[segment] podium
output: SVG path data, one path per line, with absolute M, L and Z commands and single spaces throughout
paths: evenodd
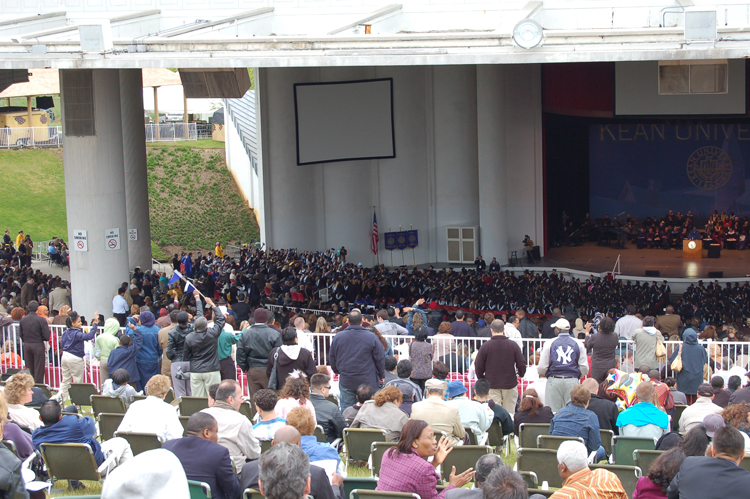
M 683 240 L 683 259 L 702 259 L 702 240 Z

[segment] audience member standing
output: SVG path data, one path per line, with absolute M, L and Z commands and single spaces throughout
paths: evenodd
M 679 354 L 682 359 L 682 369 L 675 373 L 678 389 L 686 394 L 689 403 L 692 403 L 695 399 L 698 387 L 703 381 L 704 377 L 704 366 L 708 361 L 707 351 L 698 342 L 697 335 L 695 331 L 688 329 L 683 332 L 683 342 L 678 349 L 674 351 L 669 359 L 669 366 Z
M 658 329 L 654 327 L 655 319 L 651 316 L 645 316 L 642 322 L 642 327 L 637 329 L 632 335 L 632 339 L 635 345 L 634 366 L 637 368 L 646 365 L 653 369 L 659 369 L 659 363 L 656 354 L 657 345 L 664 342 L 662 334 Z
M 162 353 L 158 340 L 159 327 L 155 325 L 155 319 L 153 314 L 149 311 L 145 311 L 139 315 L 138 320 L 140 324 L 137 328 L 131 324 L 130 325 L 132 331 L 138 330 L 142 337 L 143 343 L 136 355 L 136 363 L 139 374 L 139 379 L 137 387 L 140 392 L 143 389 L 151 377 L 159 373 L 159 368 L 158 364 Z M 131 332 L 127 333 L 132 336 Z
M 340 407 L 342 411 L 356 403 L 356 390 L 363 383 L 377 388 L 384 383 L 385 372 L 384 367 L 385 353 L 379 338 L 361 326 L 362 320 L 361 311 L 351 311 L 348 316 L 349 326 L 334 336 L 329 354 L 331 367 L 334 373 L 339 373 Z
M 119 346 L 119 340 L 117 336 L 119 332 L 119 322 L 114 318 L 110 318 L 105 322 L 102 334 L 98 335 L 95 341 L 95 358 L 99 360 L 100 370 L 100 379 L 103 381 L 110 377 L 108 369 L 108 361 L 110 353 Z
M 679 315 L 675 315 L 675 311 L 673 305 L 668 305 L 665 310 L 665 315 L 661 315 L 656 317 L 655 325 L 663 334 L 669 338 L 669 341 L 677 341 L 680 339 L 679 334 L 679 328 L 681 325 L 681 319 Z
M 258 391 L 269 387 L 269 377 L 266 370 L 272 350 L 282 346 L 282 336 L 274 329 L 267 324 L 268 314 L 264 308 L 259 308 L 254 311 L 253 316 L 255 323 L 243 331 L 237 345 L 237 363 L 243 371 L 247 373 L 248 387 L 250 398 Z M 281 389 L 282 384 L 277 384 L 276 389 Z M 279 380 L 285 380 L 287 377 L 278 377 Z M 279 366 L 277 363 L 277 375 Z
M 476 334 L 472 327 L 465 321 L 465 313 L 460 309 L 455 312 L 455 321 L 451 323 L 451 332 L 453 336 L 458 338 L 465 337 L 476 337 Z
M 634 332 L 641 327 L 642 322 L 639 318 L 635 316 L 636 312 L 635 306 L 631 304 L 626 306 L 626 315 L 617 320 L 614 331 L 617 337 L 622 340 L 630 340 Z
M 98 326 L 95 322 L 87 334 L 82 331 L 82 321 L 79 315 L 74 311 L 71 312 L 66 321 L 67 328 L 62 335 L 60 346 L 63 352 L 61 360 L 62 372 L 63 377 L 59 394 L 59 400 L 63 403 L 67 400 L 69 387 L 73 383 L 83 383 L 85 365 L 84 358 L 84 342 L 94 340 Z M 97 317 L 96 312 L 94 317 Z
M 580 378 L 585 376 L 588 372 L 588 365 L 585 348 L 581 342 L 572 338 L 569 331 L 571 326 L 568 321 L 561 318 L 556 321 L 554 326 L 557 338 L 545 342 L 540 358 L 538 369 L 539 375 L 548 377 L 545 396 L 545 401 L 551 409 L 555 413 L 570 402 L 570 390 L 579 383 Z
M 208 386 L 221 382 L 218 352 L 218 339 L 223 329 L 225 322 L 224 316 L 220 308 L 216 306 L 210 298 L 206 298 L 207 304 L 213 309 L 214 323 L 212 327 L 208 328 L 208 320 L 203 316 L 196 318 L 194 326 L 195 330 L 188 335 L 185 339 L 183 351 L 183 359 L 190 362 L 190 381 L 192 396 L 201 397 L 206 397 L 208 393 Z
M 504 324 L 502 320 L 496 319 L 491 323 L 492 338 L 481 346 L 475 360 L 475 371 L 478 379 L 487 379 L 490 383 L 490 398 L 503 407 L 509 413 L 514 413 L 518 397 L 517 384 L 517 377 L 523 377 L 526 372 L 526 364 L 520 347 L 514 342 L 509 340 L 504 333 Z
M 294 327 L 287 327 L 282 332 L 280 336 L 283 344 L 279 347 L 273 348 L 267 357 L 265 372 L 270 384 L 274 366 L 276 366 L 276 389 L 280 389 L 284 384 L 287 377 L 295 371 L 303 373 L 310 379 L 317 371 L 312 353 L 298 344 L 298 336 Z M 253 341 L 257 342 L 260 338 L 250 338 L 249 346 L 253 344 Z M 250 334 L 254 334 L 252 327 L 248 330 Z
M 36 314 L 39 304 L 33 300 L 28 303 L 29 314 L 23 317 L 20 321 L 20 336 L 23 343 L 23 352 L 24 362 L 26 366 L 30 371 L 34 379 L 35 383 L 44 383 L 44 376 L 46 353 L 44 343 L 50 339 L 50 331 L 49 326 L 46 320 Z
M 615 331 L 616 327 L 612 319 L 605 317 L 600 322 L 598 332 L 592 335 L 588 336 L 588 330 L 586 331 L 587 337 L 585 343 L 587 349 L 592 350 L 591 371 L 591 377 L 595 379 L 598 383 L 602 383 L 608 375 L 610 369 L 616 368 L 617 360 L 615 352 L 619 345 L 619 339 Z

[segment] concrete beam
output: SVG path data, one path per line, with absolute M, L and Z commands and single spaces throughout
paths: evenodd
M 334 35 L 363 24 L 370 24 L 374 20 L 399 10 L 403 8 L 401 4 L 392 4 L 375 11 L 370 14 L 369 15 L 354 22 L 338 28 L 328 33 L 328 35 Z
M 245 12 L 219 20 L 188 27 L 178 30 L 172 31 L 162 36 L 166 38 L 170 38 L 192 32 L 226 24 L 235 22 L 239 20 L 255 17 L 274 12 L 274 7 L 266 7 Z
M 58 12 L 54 12 L 19 18 L 12 19 L 5 21 L 0 22 L 0 28 L 3 28 L 19 24 L 29 23 L 44 20 L 60 17 L 64 17 L 68 14 L 64 11 L 60 11 Z
M 78 31 L 78 24 L 64 27 L 51 29 L 22 35 L 19 39 L 24 40 L 36 39 L 48 36 L 56 35 L 68 32 Z M 117 23 L 161 14 L 161 10 L 157 9 L 143 11 L 110 18 L 109 19 L 111 25 Z

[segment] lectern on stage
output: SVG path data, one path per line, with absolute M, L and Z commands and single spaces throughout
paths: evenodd
M 683 240 L 683 259 L 702 259 L 702 240 Z

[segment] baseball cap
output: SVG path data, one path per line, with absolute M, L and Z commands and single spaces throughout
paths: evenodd
M 706 383 L 700 384 L 697 390 L 697 395 L 700 396 L 706 397 L 710 397 L 714 395 L 714 391 L 711 385 Z
M 551 326 L 562 330 L 568 330 L 570 329 L 570 325 L 569 321 L 563 318 L 560 318 Z
M 445 390 L 447 386 L 446 382 L 441 380 L 435 379 L 428 379 L 425 384 L 425 387 L 428 391 L 429 389 L 436 390 Z
M 717 430 L 726 426 L 726 424 L 723 418 L 720 414 L 707 414 L 702 423 L 706 431 L 706 433 L 709 438 L 713 438 L 715 433 Z

